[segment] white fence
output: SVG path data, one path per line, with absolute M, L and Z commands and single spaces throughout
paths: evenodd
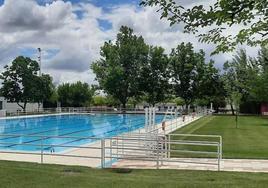
M 154 137 L 148 137 L 147 134 L 134 134 L 126 136 L 106 137 L 105 138 L 89 137 L 59 136 L 18 135 L 14 134 L 2 134 L 0 137 L 0 144 L 1 148 L 0 153 L 0 158 L 3 159 L 9 160 L 15 157 L 18 161 L 27 161 L 45 163 L 54 163 L 58 164 L 90 166 L 95 167 L 100 167 L 104 168 L 109 167 L 116 161 L 124 160 L 150 162 L 155 162 L 155 166 L 158 170 L 164 163 L 194 163 L 210 165 L 216 165 L 218 170 L 220 170 L 220 163 L 222 156 L 222 139 L 220 136 L 210 135 L 192 135 L 180 134 L 158 135 Z M 198 162 L 183 160 L 186 157 L 176 157 L 176 153 L 183 154 L 187 154 L 187 158 L 191 157 L 194 154 L 208 155 L 210 159 L 215 159 L 214 162 Z M 63 144 L 45 144 L 46 139 L 69 139 L 69 141 Z M 31 138 L 31 141 L 18 143 L 16 142 L 3 142 L 4 139 L 17 138 Z M 31 148 L 35 151 L 10 150 L 11 148 L 17 146 L 22 146 L 26 148 Z M 198 150 L 190 148 L 177 148 L 177 146 L 193 146 L 204 147 L 204 149 Z M 60 148 L 64 148 L 64 151 L 54 152 Z M 212 141 L 208 140 L 211 138 L 215 138 L 218 140 Z M 186 138 L 195 137 L 192 141 Z M 213 152 L 211 149 L 205 150 L 209 147 L 213 148 Z M 85 143 L 90 141 L 94 143 L 89 144 Z M 181 139 L 177 139 L 178 135 Z M 84 144 L 78 144 L 82 142 Z
M 220 170 L 222 155 L 222 140 L 221 136 L 215 135 L 174 134 L 171 132 L 207 114 L 207 111 L 202 110 L 191 115 L 185 116 L 181 115 L 172 119 L 166 119 L 165 124 L 155 125 L 153 130 L 147 131 L 143 128 L 133 131 L 130 128 L 128 133 L 121 134 L 120 131 L 115 133 L 119 136 L 109 137 L 90 137 L 68 136 L 58 136 L 11 134 L 0 134 L 0 159 L 7 160 L 12 160 L 59 164 L 72 165 L 77 165 L 106 168 L 107 167 L 113 167 L 112 164 L 124 161 L 138 161 L 155 163 L 155 168 L 161 168 L 161 166 L 172 163 L 176 164 L 181 163 L 195 163 L 215 166 Z M 67 112 L 92 113 L 92 109 L 78 108 L 62 108 L 61 112 Z M 48 144 L 47 139 L 57 139 L 65 141 L 58 144 Z M 204 158 L 204 156 L 210 159 L 208 163 L 188 159 L 195 158 Z M 8 139 L 12 140 L 12 138 L 19 138 L 20 142 L 7 142 Z M 56 109 L 49 109 L 42 111 L 53 113 Z

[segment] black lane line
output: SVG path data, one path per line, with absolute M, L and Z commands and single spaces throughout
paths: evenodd
M 34 127 L 36 128 L 25 129 L 21 129 L 7 132 L 4 134 L 8 134 L 21 131 L 25 131 L 28 130 L 26 131 L 38 129 L 41 127 Z M 53 119 L 52 123 L 51 121 L 49 125 L 48 123 L 46 126 L 44 126 L 40 128 L 45 128 L 51 126 L 51 122 L 53 125 L 55 121 L 56 122 L 57 121 Z M 47 122 L 50 120 L 45 120 L 47 121 L 42 121 L 42 123 Z M 31 123 L 30 121 L 29 123 Z
M 65 130 L 71 128 L 69 127 L 70 128 L 66 128 L 56 129 L 56 128 L 43 131 L 39 132 L 31 133 L 24 136 L 27 136 L 36 135 L 37 134 L 49 132 L 56 130 Z M 21 135 L 17 136 L 12 136 L 0 139 L 1 140 L 3 140 L 13 138 L 21 137 Z
M 49 137 L 47 138 L 41 139 L 43 138 L 39 139 L 31 140 L 29 141 L 20 143 L 19 145 L 21 145 L 33 142 L 42 140 L 46 140 L 50 138 L 53 138 L 53 135 L 52 137 L 46 136 L 43 137 Z M 90 129 L 83 129 L 85 130 L 81 130 L 73 132 L 60 135 L 58 136 L 65 136 L 70 134 L 86 131 Z M 10 145 L 5 147 L 12 147 L 17 145 L 19 144 L 14 144 Z
M 79 139 L 78 139 L 70 141 L 60 144 L 56 146 L 51 146 L 44 148 L 44 150 L 48 150 L 54 147 L 58 147 L 62 146 L 66 144 L 68 144 L 82 140 L 86 139 L 85 138 L 81 138 Z
M 17 132 L 21 131 L 30 130 L 38 129 L 40 127 L 35 127 L 37 128 L 25 129 L 21 129 L 13 131 L 12 131 L 5 133 L 5 134 L 9 133 L 8 134 L 13 132 Z M 53 118 L 56 117 L 56 116 L 47 116 L 49 117 L 54 117 L 52 118 L 53 119 L 43 120 L 42 119 L 42 123 L 45 122 L 47 122 L 51 120 L 54 121 L 58 121 L 56 120 L 58 119 Z M 132 119 L 131 118 L 128 120 L 137 121 L 144 121 L 142 120 L 136 120 L 136 118 Z M 107 120 L 114 118 L 115 117 L 106 117 L 106 121 Z M 95 122 L 99 122 L 103 120 L 98 120 L 96 121 L 95 119 Z M 117 120 L 112 120 L 114 121 L 110 121 L 110 122 L 119 121 Z M 28 118 L 31 119 L 35 119 L 36 117 L 32 118 Z M 65 119 L 66 121 L 69 119 Z M 46 127 L 48 126 L 43 126 Z
M 46 136 L 43 137 L 47 137 L 49 138 L 41 139 L 43 138 L 39 139 L 32 140 L 25 142 L 19 144 L 20 145 L 25 144 L 33 142 L 42 140 L 46 140 L 50 138 L 53 138 L 53 135 L 52 137 Z M 81 130 L 72 132 L 59 135 L 60 136 L 64 136 L 72 134 L 82 132 L 90 130 L 88 129 L 85 129 Z M 11 144 L 13 145 L 4 146 L 7 147 L 12 147 L 18 145 L 18 144 Z M 109 130 L 111 131 L 107 131 L 110 132 L 115 131 L 113 130 Z M 104 126 L 101 128 L 106 127 L 108 126 Z M 116 126 L 119 127 L 121 126 Z M 121 130 L 120 128 L 119 130 Z M 84 137 L 83 139 L 85 139 Z M 64 142 L 63 144 L 65 144 Z
M 60 146 L 68 144 L 82 140 L 91 139 L 89 138 L 80 138 L 78 139 L 77 139 L 63 143 L 58 145 L 59 146 L 54 146 L 55 147 L 60 147 Z M 65 136 L 67 135 L 76 133 L 81 132 L 88 131 L 88 129 L 84 129 L 86 130 L 81 130 L 73 132 L 60 135 L 61 136 Z M 25 142 L 22 143 L 29 143 L 37 141 L 42 140 L 42 139 L 38 139 L 34 140 Z M 103 135 L 105 135 L 114 131 L 116 130 L 113 129 L 108 131 Z M 44 148 L 44 150 L 48 150 L 52 148 L 53 146 L 52 146 Z M 125 127 L 122 128 L 117 130 L 117 131 L 121 131 L 125 130 Z M 4 146 L 7 147 L 11 147 L 19 144 L 14 144 L 9 146 Z M 104 133 L 101 133 L 94 136 L 95 137 L 99 135 L 101 135 Z M 43 139 L 44 140 L 48 139 L 50 138 L 45 138 L 47 139 Z M 108 126 L 104 126 L 102 127 L 106 127 Z M 119 127 L 121 126 L 116 126 Z
M 90 130 L 88 129 L 83 129 L 85 130 L 74 131 L 74 132 L 58 135 L 60 136 L 64 136 L 72 134 L 82 132 Z M 21 143 L 20 144 L 20 145 L 23 144 L 29 143 L 37 141 L 44 140 L 51 138 L 51 137 L 48 137 L 49 138 L 41 139 L 37 139 Z M 17 145 L 19 144 L 11 144 L 13 145 L 5 146 L 6 147 L 12 147 Z M 107 133 L 114 131 L 115 130 L 111 130 Z M 109 127 L 107 126 L 104 126 L 101 128 L 105 127 Z M 121 130 L 123 129 L 119 129 L 117 130 Z M 116 126 L 119 127 L 121 126 Z M 46 137 L 48 136 L 43 136 Z M 52 135 L 52 139 L 53 137 Z
M 54 146 L 55 147 L 57 147 L 68 144 L 82 140 L 90 139 L 92 138 L 79 138 L 81 139 L 77 139 L 63 143 L 58 145 L 59 146 Z M 112 132 L 115 130 L 111 130 L 107 131 L 104 135 L 108 133 Z M 51 147 L 44 148 L 47 150 L 53 147 L 53 146 L 50 146 Z M 96 136 L 101 135 L 103 134 L 98 134 L 93 137 L 98 137 Z
M 5 133 L 6 134 L 8 134 L 21 131 L 27 131 L 25 130 L 29 131 L 30 130 L 34 130 L 40 128 L 40 127 L 35 127 L 37 128 L 26 129 L 22 129 L 18 130 Z M 9 137 L 6 139 L 11 138 L 16 138 L 17 136 L 12 137 L 14 136 L 10 137 Z M 107 119 L 111 119 L 114 117 L 107 117 L 109 118 L 105 118 Z M 111 123 L 115 121 L 119 121 L 118 120 L 109 121 L 111 122 Z M 142 121 L 144 120 L 137 120 L 134 122 Z M 43 128 L 50 126 L 51 125 L 46 125 L 48 126 L 41 127 Z M 36 134 L 37 133 L 32 133 L 28 135 Z M 54 121 L 58 121 L 56 119 L 52 119 Z M 42 121 L 45 122 L 50 121 L 48 120 L 44 120 L 46 121 Z M 50 129 L 52 131 L 55 129 Z M 132 119 L 133 121 L 136 119 Z M 63 129 L 58 129 L 61 130 Z M 40 133 L 42 133 L 41 131 Z M 1 138 L 0 140 L 2 140 Z
M 59 129 L 56 128 L 43 131 L 39 132 L 36 132 L 24 135 L 22 136 L 29 136 L 38 134 L 42 133 L 49 132 L 57 130 L 61 130 L 59 131 L 64 130 L 66 130 L 71 128 L 75 128 L 72 126 L 76 126 L 74 125 L 71 126 L 67 128 L 63 128 Z M 5 138 L 0 139 L 1 140 L 9 139 L 12 138 L 21 137 L 21 135 L 16 136 L 18 135 L 14 136 L 12 136 Z

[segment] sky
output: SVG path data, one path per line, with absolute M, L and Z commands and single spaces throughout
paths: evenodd
M 181 24 L 170 27 L 166 20 L 160 20 L 160 16 L 156 7 L 139 7 L 139 0 L 0 0 L 0 71 L 3 71 L 4 66 L 11 63 L 13 59 L 20 55 L 26 56 L 31 58 L 37 60 L 38 54 L 37 48 L 42 48 L 42 72 L 50 74 L 53 78 L 55 84 L 80 81 L 86 82 L 90 84 L 96 83 L 94 74 L 90 69 L 90 64 L 100 58 L 99 51 L 104 42 L 110 40 L 114 40 L 119 29 L 123 25 L 131 27 L 137 35 L 142 35 L 147 43 L 151 45 L 161 45 L 168 53 L 181 42 L 192 42 L 196 51 L 202 49 L 207 53 L 207 60 L 214 59 L 218 68 L 221 68 L 224 62 L 232 58 L 233 53 L 221 54 L 212 57 L 209 55 L 215 46 L 201 43 L 199 43 L 197 38 L 193 35 L 183 33 Z M 216 0 L 176 0 L 186 6 L 190 6 L 202 2 L 206 4 L 212 3 Z M 258 48 L 246 48 L 250 55 L 255 56 Z

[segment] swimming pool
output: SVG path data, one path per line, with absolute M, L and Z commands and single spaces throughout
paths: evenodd
M 119 134 L 135 130 L 144 127 L 145 117 L 144 115 L 123 114 L 97 114 L 93 115 L 87 114 L 67 114 L 63 115 L 57 115 L 33 117 L 0 119 L 0 150 L 38 151 L 41 151 L 41 144 L 45 145 L 44 151 L 52 151 L 59 152 L 68 149 L 63 147 L 52 147 L 48 145 L 60 145 L 77 146 L 95 141 L 91 139 L 67 138 L 56 138 L 54 137 L 42 138 L 39 136 L 43 136 L 82 137 L 96 137 L 101 138 L 115 136 Z M 163 119 L 163 115 L 156 115 L 156 123 L 160 123 Z

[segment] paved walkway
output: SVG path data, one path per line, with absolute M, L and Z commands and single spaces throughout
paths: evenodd
M 227 171 L 248 172 L 267 172 L 268 174 L 268 160 L 238 159 L 223 159 L 221 162 L 220 166 L 220 170 L 223 171 Z M 178 160 L 185 161 L 183 162 L 166 162 L 165 161 L 163 165 L 160 165 L 159 169 L 176 169 L 197 170 L 207 170 L 216 171 L 218 170 L 217 161 L 214 159 L 176 159 Z M 148 169 L 156 169 L 156 162 L 140 161 L 135 161 L 124 160 L 114 163 L 112 167 L 117 168 L 127 168 Z M 203 163 L 214 163 L 213 165 L 201 164 L 196 164 L 190 163 L 188 162 Z

